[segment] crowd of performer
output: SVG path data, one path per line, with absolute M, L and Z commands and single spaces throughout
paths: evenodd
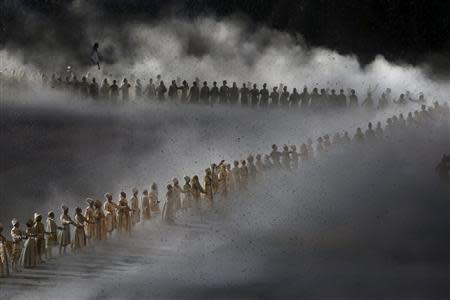
M 123 104 L 131 101 L 142 102 L 155 102 L 184 103 L 210 105 L 220 104 L 225 105 L 240 105 L 244 107 L 261 108 L 291 108 L 308 111 L 314 111 L 326 109 L 333 109 L 363 107 L 369 110 L 386 108 L 392 105 L 404 106 L 410 103 L 428 104 L 425 97 L 422 93 L 414 95 L 408 90 L 395 97 L 390 87 L 381 92 L 379 97 L 375 100 L 375 92 L 378 87 L 370 88 L 359 97 L 355 89 L 339 90 L 315 87 L 311 89 L 305 86 L 301 90 L 281 84 L 269 88 L 267 83 L 260 84 L 247 82 L 238 85 L 235 81 L 230 84 L 224 79 L 221 83 L 205 81 L 201 82 L 197 77 L 191 84 L 178 78 L 168 83 L 163 80 L 160 74 L 155 79 L 151 78 L 145 82 L 133 77 L 132 81 L 125 78 L 119 81 L 105 78 L 100 82 L 94 77 L 88 75 L 79 77 L 71 71 L 69 73 L 55 74 L 49 77 L 44 74 L 39 79 L 45 87 L 66 93 L 77 99 L 95 101 L 114 104 Z M 0 76 L 0 81 L 10 79 L 10 86 L 20 89 L 25 83 L 26 77 L 12 77 Z
M 352 137 L 346 132 L 318 137 L 314 145 L 312 138 L 300 145 L 298 153 L 295 145 L 284 145 L 280 151 L 277 145 L 272 145 L 272 151 L 265 155 L 259 154 L 235 161 L 231 164 L 224 161 L 212 165 L 205 170 L 202 183 L 197 175 L 184 177 L 184 184 L 180 184 L 176 178 L 166 187 L 165 202 L 161 209 L 160 204 L 160 196 L 157 184 L 153 183 L 149 189 L 144 189 L 141 194 L 136 188 L 132 190 L 130 195 L 122 191 L 115 202 L 112 193 L 106 193 L 103 200 L 87 198 L 84 210 L 80 207 L 75 208 L 74 215 L 67 206 L 62 206 L 58 219 L 54 211 L 48 211 L 45 221 L 41 214 L 37 213 L 25 222 L 26 230 L 22 229 L 20 221 L 14 218 L 11 222 L 10 240 L 3 235 L 4 227 L 0 223 L 0 273 L 2 277 L 9 276 L 10 272 L 19 272 L 24 268 L 33 268 L 53 256 L 57 248 L 60 255 L 69 248 L 76 252 L 91 244 L 99 243 L 108 239 L 114 234 L 125 237 L 131 233 L 136 224 L 156 219 L 168 224 L 174 224 L 179 213 L 189 212 L 200 213 L 224 203 L 235 194 L 247 190 L 249 183 L 270 172 L 278 171 L 282 172 L 295 169 L 336 148 L 390 140 L 407 130 L 424 127 L 444 120 L 448 122 L 449 108 L 447 103 L 440 105 L 435 102 L 433 107 L 422 106 L 420 110 L 408 113 L 406 118 L 401 114 L 388 118 L 383 128 L 380 121 L 374 126 L 370 122 L 365 130 L 358 128 Z M 448 175 L 448 160 L 437 172 L 441 174 L 445 167 Z

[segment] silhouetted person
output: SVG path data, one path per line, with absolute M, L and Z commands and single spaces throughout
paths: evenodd
M 155 98 L 156 94 L 156 87 L 154 83 L 152 78 L 150 78 L 149 81 L 148 85 L 147 85 L 145 90 L 144 92 L 145 96 L 146 94 L 147 100 L 153 100 Z
M 172 80 L 170 87 L 169 85 L 168 95 L 169 99 L 173 101 L 176 101 L 178 97 L 178 88 L 175 80 Z
M 329 104 L 329 97 L 325 89 L 321 89 L 320 92 L 319 110 L 320 109 L 322 109 L 328 106 Z
M 279 103 L 279 100 L 280 96 L 278 92 L 277 91 L 278 87 L 273 87 L 273 89 L 270 95 L 271 103 L 271 107 L 274 108 L 278 107 Z
M 320 108 L 320 104 L 321 98 L 318 92 L 318 89 L 316 88 L 314 88 L 312 92 L 310 97 L 311 101 L 310 105 L 311 109 L 316 110 L 318 110 Z
M 241 105 L 247 107 L 248 105 L 248 100 L 249 90 L 244 82 L 241 89 L 240 88 L 241 100 Z
M 388 105 L 388 101 L 385 93 L 382 93 L 382 94 L 379 100 L 378 105 L 378 109 L 385 109 Z
M 335 89 L 332 89 L 331 91 L 331 95 L 329 97 L 329 107 L 330 107 L 334 108 L 339 106 L 338 99 L 338 95 L 336 93 Z
M 279 169 L 281 168 L 281 161 L 280 163 L 281 154 L 278 150 L 277 145 L 273 144 L 272 146 L 272 150 L 270 154 L 270 159 L 271 157 L 274 166 Z
M 293 88 L 293 92 L 291 94 L 289 98 L 289 101 L 291 108 L 296 109 L 299 107 L 300 95 L 298 93 L 296 88 Z
M 351 93 L 349 97 L 349 107 L 352 108 L 358 107 L 358 96 L 357 98 L 356 93 L 354 89 L 351 89 Z
M 189 95 L 190 103 L 194 104 L 198 104 L 199 102 L 200 91 L 197 85 L 197 83 L 198 82 L 194 81 L 192 86 L 189 92 Z
M 239 100 L 239 88 L 237 86 L 236 82 L 233 82 L 232 86 L 229 91 L 230 99 L 229 97 L 230 104 L 235 105 Z
M 161 80 L 156 92 L 157 92 L 157 96 L 159 101 L 164 101 L 165 99 L 165 93 L 167 92 L 167 88 L 165 86 L 163 81 Z
M 260 93 L 258 89 L 256 84 L 254 84 L 252 90 L 250 91 L 251 97 L 251 106 L 252 108 L 256 108 L 258 106 L 259 100 L 259 95 Z
M 229 87 L 227 85 L 227 81 L 225 80 L 224 79 L 223 84 L 220 88 L 219 94 L 220 94 L 219 102 L 222 104 L 226 104 L 228 103 L 229 93 Z
M 99 88 L 95 78 L 94 79 L 93 77 L 92 82 L 89 87 L 89 93 L 91 98 L 95 100 L 98 100 L 99 92 Z
M 309 104 L 309 100 L 310 98 L 307 87 L 304 87 L 304 88 L 301 94 L 300 95 L 300 106 L 302 110 L 306 110 L 308 108 Z
M 177 88 L 181 90 L 181 102 L 183 103 L 187 103 L 188 101 L 188 96 L 189 88 L 188 84 L 186 80 L 183 80 L 182 85 L 179 87 Z
M 345 94 L 344 95 L 344 90 L 342 89 L 340 89 L 340 92 L 338 96 L 337 95 L 338 99 L 338 106 L 342 108 L 345 108 L 347 105 L 347 98 Z
M 213 86 L 210 91 L 210 101 L 211 105 L 215 105 L 213 104 L 217 103 L 219 96 L 219 88 L 217 86 L 217 82 L 214 81 L 213 84 Z
M 280 105 L 284 108 L 288 108 L 289 106 L 289 97 L 290 93 L 287 90 L 287 86 L 284 86 L 283 88 L 283 92 L 281 93 L 280 100 Z
M 399 98 L 398 100 L 393 100 L 393 102 L 401 106 L 403 106 L 407 104 L 407 101 L 404 94 L 402 93 Z
M 260 107 L 265 108 L 268 106 L 269 100 L 269 92 L 267 88 L 267 84 L 265 83 L 264 82 L 263 87 L 260 91 Z
M 129 90 L 131 86 L 128 82 L 126 78 L 124 78 L 122 85 L 120 88 L 120 89 L 122 93 L 122 99 L 125 103 L 126 102 L 129 100 Z
M 139 79 L 136 80 L 135 89 L 135 95 L 136 99 L 140 99 L 142 98 L 143 90 L 141 82 L 141 80 Z
M 371 111 L 373 109 L 374 103 L 370 92 L 368 92 L 366 99 L 363 101 L 361 105 L 367 109 L 365 110 Z
M 111 101 L 116 104 L 119 96 L 119 87 L 116 80 L 113 80 L 113 82 L 111 86 L 110 87 L 110 91 Z
M 209 105 L 209 100 L 210 90 L 206 81 L 205 82 L 204 80 L 203 85 L 200 91 L 200 99 L 203 104 L 208 105 Z
M 108 82 L 107 78 L 104 78 L 102 85 L 100 89 L 100 95 L 102 99 L 107 100 L 109 99 L 110 87 L 109 83 Z
M 85 99 L 88 97 L 89 93 L 89 82 L 88 84 L 87 79 L 84 75 L 80 84 L 80 96 Z

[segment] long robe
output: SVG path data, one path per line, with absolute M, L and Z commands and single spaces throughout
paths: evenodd
M 40 258 L 41 256 L 45 254 L 45 230 L 44 225 L 40 222 L 35 222 L 35 225 L 34 223 L 33 227 L 37 235 L 36 242 L 37 248 L 37 252 Z
M 60 235 L 60 246 L 63 247 L 67 246 L 71 244 L 71 231 L 70 224 L 74 223 L 73 222 L 69 215 L 63 214 L 62 214 L 60 218 L 61 222 L 63 228 Z
M 151 212 L 150 203 L 150 199 L 148 195 L 143 195 L 141 198 L 142 217 L 144 220 L 148 220 L 151 219 Z
M 162 215 L 162 219 L 163 221 L 171 224 L 175 222 L 176 208 L 176 200 L 174 197 L 173 191 L 171 192 L 167 192 L 166 197 L 167 199 L 163 207 Z
M 180 209 L 182 206 L 181 199 L 181 195 L 182 191 L 181 187 L 178 184 L 173 186 L 173 194 L 175 209 Z
M 160 209 L 158 201 L 158 192 L 154 190 L 152 190 L 149 195 L 150 201 L 150 206 L 152 213 L 160 213 Z
M 131 219 L 132 226 L 140 222 L 140 210 L 137 197 L 133 196 L 130 200 L 131 216 L 130 215 Z
M 79 214 L 75 214 L 74 218 L 75 226 L 74 236 L 72 246 L 75 249 L 80 249 L 85 247 L 86 243 L 85 224 L 87 220 L 83 215 Z
M 104 206 L 106 222 L 106 230 L 109 234 L 110 233 L 117 228 L 117 219 L 116 206 L 113 202 L 105 201 Z
M 26 230 L 26 233 L 28 237 L 24 244 L 24 247 L 21 254 L 20 261 L 20 265 L 25 268 L 32 268 L 36 266 L 39 262 L 39 258 L 37 254 L 37 246 L 36 239 L 35 235 L 36 235 L 34 228 L 31 227 Z
M 95 231 L 96 225 L 92 223 L 88 223 L 90 222 L 94 222 L 94 214 L 95 208 L 90 206 L 86 207 L 84 215 L 84 216 L 88 222 L 85 222 L 84 227 L 85 225 L 85 234 L 87 238 L 91 238 L 95 236 Z
M 192 189 L 193 203 L 194 207 L 199 210 L 200 208 L 201 210 L 201 193 L 205 193 L 204 189 L 198 181 L 197 182 L 193 181 L 192 185 Z
M 118 229 L 119 232 L 129 232 L 131 231 L 130 212 L 130 208 L 129 208 L 127 199 L 123 198 L 119 200 L 118 209 L 117 219 Z
M 207 174 L 204 178 L 205 185 L 205 189 L 207 204 L 207 206 L 212 206 L 213 196 L 213 181 L 212 176 Z
M 57 246 L 58 244 L 58 237 L 57 233 L 58 227 L 54 219 L 50 218 L 47 218 L 46 223 L 46 230 L 48 234 L 46 236 L 46 245 L 47 249 L 53 246 Z
M 183 195 L 182 208 L 186 208 L 185 209 L 193 207 L 192 206 L 193 197 L 192 192 L 192 188 L 190 184 L 188 183 L 186 183 L 183 187 L 182 194 L 183 192 Z
M 106 216 L 102 208 L 100 207 L 96 207 L 94 213 L 94 219 L 95 223 L 94 225 L 96 226 L 94 239 L 98 241 L 102 241 L 106 240 L 108 231 L 107 228 L 107 221 Z
M 6 246 L 7 243 L 6 238 L 2 235 L 0 233 L 0 277 L 8 277 L 9 275 L 9 267 L 7 245 Z
M 11 231 L 11 235 L 13 244 L 12 251 L 12 260 L 15 262 L 19 262 L 19 261 L 23 247 L 23 243 L 22 241 L 25 234 L 20 228 L 14 227 L 13 227 Z

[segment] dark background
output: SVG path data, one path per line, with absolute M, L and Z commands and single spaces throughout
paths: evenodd
M 257 24 L 263 24 L 271 28 L 302 36 L 301 40 L 311 47 L 321 46 L 335 50 L 342 54 L 355 54 L 363 65 L 369 63 L 380 53 L 390 61 L 418 65 L 426 65 L 430 74 L 440 78 L 448 78 L 450 74 L 450 34 L 450 2 L 423 0 L 412 1 L 394 0 L 350 0 L 344 1 L 322 0 L 283 0 L 273 1 L 251 0 L 198 0 L 176 1 L 110 0 L 90 1 L 90 12 L 100 13 L 100 23 L 118 25 L 137 20 L 151 23 L 169 17 L 194 18 L 198 16 L 214 16 L 218 18 L 235 16 Z M 79 57 L 84 55 L 80 49 L 80 45 L 88 44 L 85 24 L 89 11 L 84 14 L 74 14 L 70 8 L 73 1 L 4 0 L 0 6 L 1 16 L 0 47 L 14 47 L 23 50 L 43 41 L 51 48 L 58 47 Z M 122 42 L 127 43 L 126 37 Z

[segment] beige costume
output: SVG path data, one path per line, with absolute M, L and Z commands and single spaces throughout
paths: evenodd
M 20 265 L 25 268 L 32 268 L 36 266 L 40 261 L 37 252 L 36 234 L 34 228 L 30 226 L 26 231 L 27 239 L 24 245 L 24 247 L 21 254 L 20 261 Z
M 7 242 L 6 238 L 0 233 L 0 277 L 8 277 L 9 275 L 9 266 L 8 259 Z M 3 227 L 1 227 L 1 230 L 3 230 Z
M 150 195 L 149 193 L 150 202 L 150 206 L 152 213 L 160 213 L 160 210 L 158 196 L 158 191 L 156 190 L 151 190 Z
M 41 215 L 35 214 L 35 222 L 33 226 L 35 232 L 37 236 L 36 239 L 37 253 L 40 259 L 46 252 L 45 251 L 45 228 L 41 221 L 37 221 L 37 217 Z
M 94 225 L 96 226 L 95 233 L 96 233 L 94 238 L 98 241 L 102 241 L 106 240 L 108 231 L 107 228 L 107 223 L 106 216 L 102 208 L 102 204 L 100 200 L 96 200 L 95 203 L 94 219 L 95 223 Z
M 169 190 L 166 195 L 166 202 L 163 207 L 162 216 L 162 220 L 168 223 L 174 223 L 175 221 L 176 207 L 176 199 L 174 198 L 174 194 L 173 190 Z
M 94 219 L 95 213 L 95 209 L 93 206 L 89 205 L 89 206 L 85 208 L 84 216 L 88 222 L 85 222 L 85 233 L 87 238 L 89 239 L 94 237 L 95 235 L 95 231 L 96 225 L 93 223 L 89 223 L 95 221 Z M 93 203 L 93 200 L 92 199 L 88 199 L 87 201 L 89 204 L 92 200 Z
M 149 220 L 151 217 L 150 200 L 148 194 L 146 195 L 142 195 L 141 201 L 142 213 L 142 218 L 145 220 Z
M 75 249 L 80 249 L 85 247 L 86 246 L 86 242 L 85 227 L 87 219 L 80 213 L 81 214 L 75 214 L 74 218 L 75 228 L 74 236 L 72 246 Z
M 46 221 L 46 229 L 47 233 L 46 238 L 46 244 L 47 248 L 58 245 L 58 238 L 57 233 L 58 227 L 54 219 L 49 217 L 48 217 Z
M 131 217 L 132 226 L 140 222 L 140 210 L 137 197 L 135 196 L 134 196 L 130 199 Z
M 129 232 L 131 231 L 130 212 L 130 208 L 129 208 L 127 199 L 121 197 L 118 204 L 117 223 L 119 232 Z
M 182 191 L 183 195 L 182 208 L 191 208 L 192 206 L 193 199 L 192 190 L 190 183 L 185 183 L 185 184 Z
M 15 218 L 13 221 L 13 225 L 14 227 L 11 229 L 11 234 L 13 245 L 12 249 L 12 253 L 13 271 L 16 271 L 16 269 L 20 262 L 20 258 L 23 247 L 23 242 L 21 241 L 25 238 L 25 234 L 20 228 L 14 226 L 16 222 Z
M 70 217 L 69 215 L 63 213 L 60 218 L 61 222 L 61 224 L 63 228 L 60 235 L 60 247 L 65 247 L 71 244 L 71 232 L 70 225 L 74 223 Z
M 105 216 L 106 226 L 106 231 L 109 233 L 116 229 L 117 225 L 116 220 L 117 222 L 117 218 L 116 209 L 117 205 L 111 201 L 106 200 L 104 203 Z

